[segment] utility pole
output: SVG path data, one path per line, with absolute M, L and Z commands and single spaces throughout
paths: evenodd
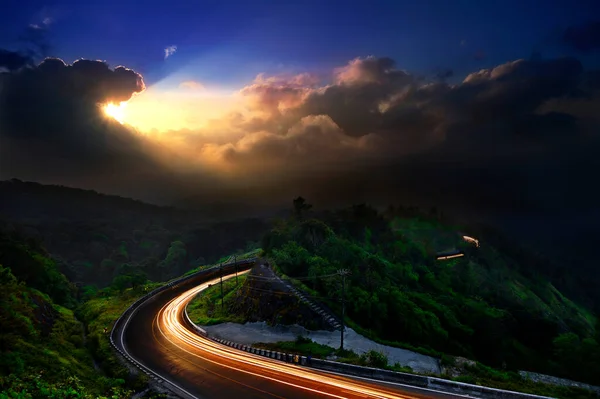
M 237 259 L 237 255 L 234 255 L 234 259 L 236 278 L 236 287 L 238 284 L 238 270 Z
M 340 269 L 336 272 L 341 276 L 342 280 L 342 300 L 341 298 L 342 306 L 341 329 L 341 341 L 340 350 L 344 350 L 344 342 L 345 320 L 344 322 L 345 314 L 345 282 L 346 276 L 350 274 L 350 271 L 347 269 Z
M 220 265 L 220 282 L 221 298 L 221 302 L 222 312 L 224 307 L 223 298 L 223 278 L 222 280 L 223 274 L 223 266 L 221 262 Z

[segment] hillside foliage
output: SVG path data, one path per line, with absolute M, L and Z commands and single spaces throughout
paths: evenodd
M 432 218 L 414 216 L 409 223 L 392 210 L 383 214 L 366 205 L 358 205 L 342 211 L 324 214 L 317 219 L 310 216 L 303 201 L 295 201 L 292 216 L 279 222 L 263 239 L 263 248 L 282 272 L 291 277 L 308 277 L 307 287 L 328 299 L 328 305 L 340 314 L 341 278 L 335 274 L 340 268 L 348 269 L 351 273 L 346 280 L 346 313 L 349 323 L 362 333 L 377 340 L 432 353 L 443 353 L 471 358 L 500 369 L 537 371 L 592 383 L 600 384 L 600 329 L 597 319 L 589 310 L 567 297 L 538 269 L 522 273 L 529 266 L 503 253 L 483 240 L 479 248 L 455 235 L 454 243 L 445 242 L 464 252 L 466 256 L 445 261 L 436 261 L 434 240 L 419 239 L 418 228 L 409 229 L 405 226 L 428 224 L 436 229 L 438 238 L 448 241 L 448 232 Z
M 118 278 L 121 285 L 131 286 L 130 282 L 123 281 L 122 275 L 146 277 L 154 281 L 164 281 L 178 276 L 197 266 L 216 262 L 224 254 L 240 253 L 257 248 L 261 235 L 269 229 L 266 221 L 254 218 L 234 220 L 221 219 L 215 220 L 209 208 L 202 212 L 155 206 L 122 197 L 105 195 L 92 191 L 12 180 L 0 182 L 0 218 L 0 230 L 17 233 L 36 246 L 43 246 L 51 256 L 60 272 L 72 283 L 79 286 L 94 286 L 96 290 L 109 286 Z M 28 266 L 21 270 L 34 270 Z M 45 285 L 42 281 L 34 283 Z M 38 268 L 44 265 L 34 265 Z
M 144 388 L 146 384 L 143 377 L 131 375 L 117 360 L 113 352 L 108 346 L 108 337 L 105 328 L 109 330 L 114 322 L 129 304 L 142 295 L 146 288 L 135 290 L 112 287 L 100 292 L 88 293 L 93 299 L 87 302 L 77 301 L 78 289 L 58 271 L 55 263 L 42 248 L 16 235 L 0 234 L 0 327 L 0 398 L 76 398 L 80 399 L 105 398 L 118 399 L 131 397 L 135 392 Z M 99 300 L 107 304 L 105 311 L 91 312 Z M 145 397 L 159 397 L 150 392 Z

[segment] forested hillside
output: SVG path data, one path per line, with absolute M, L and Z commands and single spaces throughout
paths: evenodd
M 57 270 L 54 262 L 43 249 L 25 241 L 22 237 L 1 233 L 0 238 L 0 336 L 0 398 L 40 398 L 44 397 L 89 399 L 96 398 L 130 398 L 136 390 L 145 388 L 145 379 L 133 376 L 113 359 L 110 367 L 104 367 L 112 354 L 99 355 L 89 338 L 89 325 L 95 319 L 89 318 L 84 325 L 76 316 L 82 304 L 77 301 L 77 289 Z M 153 393 L 144 397 L 157 397 Z
M 346 288 L 348 322 L 360 332 L 376 340 L 432 353 L 464 356 L 498 368 L 536 371 L 599 384 L 600 332 L 597 316 L 598 296 L 582 276 L 557 263 L 523 249 L 491 229 L 461 225 L 434 210 L 424 213 L 416 208 L 391 207 L 382 213 L 364 204 L 332 212 L 313 212 L 302 198 L 295 199 L 292 217 L 273 223 L 257 219 L 210 223 L 195 214 L 86 191 L 12 181 L 0 184 L 6 199 L 0 208 L 5 221 L 0 222 L 0 262 L 3 266 L 2 325 L 12 326 L 2 331 L 3 373 L 13 372 L 13 378 L 34 378 L 30 353 L 42 352 L 54 357 L 66 354 L 57 364 L 89 361 L 92 355 L 81 346 L 81 326 L 71 310 L 79 312 L 86 326 L 95 326 L 95 356 L 107 357 L 111 354 L 101 336 L 100 317 L 107 326 L 149 281 L 162 281 L 185 273 L 198 266 L 217 262 L 222 255 L 250 250 L 261 246 L 284 273 L 292 277 L 310 277 L 307 288 L 328 299 L 327 305 L 340 314 L 341 280 L 335 273 L 342 268 L 350 270 Z M 435 261 L 436 252 L 461 249 L 466 256 L 446 261 Z M 478 247 L 462 239 L 462 234 L 476 236 L 482 244 Z M 91 368 L 80 367 L 82 383 Z M 54 326 L 63 326 L 59 335 L 48 333 Z M 105 390 L 120 385 L 111 379 Z M 58 348 L 51 355 L 45 347 Z M 21 384 L 8 381 L 4 376 L 3 384 Z
M 120 275 L 142 274 L 154 281 L 163 281 L 182 274 L 199 265 L 217 261 L 223 254 L 257 248 L 261 235 L 269 229 L 266 221 L 255 219 L 211 221 L 209 209 L 202 213 L 155 206 L 125 198 L 103 195 L 92 191 L 14 181 L 0 182 L 0 216 L 6 220 L 0 223 L 0 230 L 17 231 L 48 250 L 61 272 L 74 284 L 97 289 L 108 286 Z
M 546 273 L 542 264 L 518 251 L 502 252 L 480 237 L 479 248 L 439 223 L 439 217 L 390 208 L 384 215 L 364 204 L 343 211 L 320 214 L 318 219 L 310 216 L 310 206 L 299 198 L 294 201 L 294 217 L 281 221 L 264 237 L 263 248 L 281 270 L 290 277 L 311 277 L 307 285 L 319 295 L 329 298 L 329 306 L 340 312 L 341 278 L 334 274 L 343 267 L 351 272 L 346 281 L 346 313 L 351 324 L 365 335 L 402 346 L 471 358 L 492 366 L 512 370 L 530 370 L 600 384 L 600 328 L 597 317 L 584 305 L 586 295 L 572 300 L 556 287 L 561 282 Z M 445 261 L 436 261 L 435 252 L 451 246 L 464 252 L 466 256 Z

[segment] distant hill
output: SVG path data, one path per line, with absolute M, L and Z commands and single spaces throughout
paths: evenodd
M 46 185 L 34 182 L 24 182 L 16 179 L 5 181 L 0 181 L 0 215 L 14 220 L 27 221 L 43 220 L 46 222 L 68 220 L 102 220 L 108 218 L 124 218 L 151 215 L 155 217 L 171 217 L 187 218 L 191 217 L 197 220 L 207 220 L 210 212 L 191 211 L 184 211 L 170 207 L 152 205 L 136 200 L 113 195 L 107 195 L 91 190 L 87 190 L 56 185 Z
M 111 326 L 124 310 L 148 289 L 155 288 L 156 284 L 143 285 L 122 291 L 108 289 L 93 298 L 89 289 L 84 293 L 72 285 L 64 275 L 59 272 L 56 264 L 42 247 L 12 232 L 0 232 L 0 326 L 0 398 L 77 398 L 81 399 L 108 398 L 120 399 L 143 396 L 135 393 L 145 391 L 143 397 L 149 399 L 164 398 L 149 388 L 141 376 L 131 374 L 113 353 L 104 329 Z
M 0 182 L 0 223 L 0 229 L 18 232 L 43 245 L 57 262 L 61 271 L 72 281 L 80 285 L 94 284 L 100 287 L 108 285 L 125 269 L 139 269 L 152 280 L 159 281 L 179 275 L 200 264 L 215 261 L 224 254 L 253 248 L 268 228 L 266 222 L 256 218 L 236 220 L 216 216 L 212 209 L 188 210 L 152 205 L 131 199 L 97 193 L 93 191 L 14 180 Z
M 0 221 L 4 220 L 5 228 L 15 229 L 42 243 L 59 262 L 62 271 L 73 281 L 83 284 L 95 283 L 104 286 L 113 280 L 122 264 L 129 263 L 145 270 L 151 279 L 157 279 L 186 271 L 202 262 L 212 262 L 227 253 L 256 246 L 263 232 L 268 231 L 269 218 L 286 218 L 290 212 L 289 207 L 279 207 L 272 204 L 276 192 L 250 190 L 245 195 L 243 189 L 214 191 L 209 198 L 191 197 L 181 201 L 174 207 L 158 206 L 127 198 L 74 188 L 13 180 L 0 182 Z M 495 216 L 466 218 L 464 213 L 427 209 L 443 215 L 445 225 L 467 225 L 505 252 L 515 251 L 520 246 L 539 254 L 535 261 L 561 290 L 573 297 L 580 298 L 591 308 L 600 309 L 600 274 L 596 269 L 594 241 L 598 235 L 600 214 L 577 213 L 575 209 L 565 209 L 563 213 L 528 215 L 516 212 L 505 213 Z M 415 239 L 422 231 L 411 226 L 397 226 Z M 438 234 L 435 246 L 439 251 L 446 250 L 445 236 Z M 319 201 L 316 205 L 323 217 L 329 212 L 322 210 L 326 204 Z M 422 212 L 416 207 L 408 207 L 405 212 Z M 171 251 L 170 267 L 164 266 Z M 479 222 L 494 228 L 478 228 Z M 385 210 L 387 205 L 379 204 L 378 209 Z M 219 202 L 214 199 L 221 197 L 229 200 Z

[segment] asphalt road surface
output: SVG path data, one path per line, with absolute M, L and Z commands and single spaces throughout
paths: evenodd
M 234 399 L 267 398 L 447 398 L 459 396 L 419 388 L 338 375 L 259 356 L 219 344 L 194 332 L 185 315 L 185 307 L 196 294 L 220 280 L 216 279 L 198 285 L 188 284 L 162 292 L 151 299 L 132 316 L 123 334 L 126 349 L 132 357 L 186 391 L 190 398 L 230 398 Z M 223 277 L 231 278 L 234 274 Z

